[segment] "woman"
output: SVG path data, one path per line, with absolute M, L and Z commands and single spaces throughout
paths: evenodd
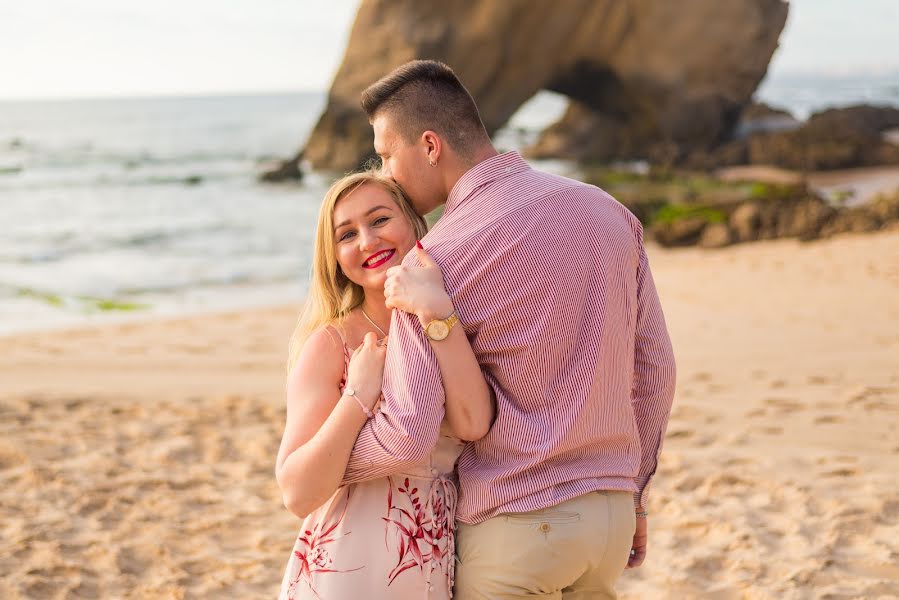
M 462 327 L 453 327 L 445 340 L 431 344 L 443 372 L 455 374 L 443 382 L 446 394 L 446 416 L 437 446 L 428 460 L 398 475 L 340 487 L 340 483 L 358 433 L 377 408 L 381 387 L 391 306 L 421 315 L 453 311 L 437 265 L 419 248 L 424 267 L 394 269 L 427 231 L 423 219 L 415 214 L 395 182 L 375 172 L 369 171 L 346 176 L 330 188 L 321 207 L 314 252 L 313 277 L 306 305 L 292 339 L 287 386 L 287 421 L 277 460 L 276 475 L 287 509 L 304 520 L 282 583 L 280 598 L 335 600 L 364 597 L 368 600 L 451 597 L 454 560 L 454 513 L 457 496 L 451 473 L 464 441 L 485 436 L 494 416 L 494 402 Z

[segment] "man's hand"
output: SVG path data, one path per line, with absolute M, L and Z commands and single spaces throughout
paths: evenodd
M 648 523 L 647 522 L 647 517 L 643 516 L 636 516 L 636 526 L 632 544 L 632 548 L 627 565 L 628 569 L 639 567 L 643 562 L 646 556 Z

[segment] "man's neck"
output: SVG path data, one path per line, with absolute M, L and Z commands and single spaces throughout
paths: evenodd
M 473 153 L 473 158 L 458 162 L 456 168 L 450 171 L 445 181 L 446 190 L 445 195 L 444 204 L 448 198 L 450 193 L 457 182 L 469 171 L 480 163 L 499 155 L 499 152 L 494 148 L 492 144 L 486 144 Z

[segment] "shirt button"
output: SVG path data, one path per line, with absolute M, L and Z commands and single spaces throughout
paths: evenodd
M 436 468 L 432 468 L 431 471 L 432 475 L 436 475 L 435 476 L 439 474 L 439 472 Z
M 434 590 L 434 586 L 433 585 L 429 585 L 428 589 L 430 590 L 428 591 L 432 591 Z
M 542 532 L 546 533 L 550 531 L 551 527 L 549 523 L 543 522 L 545 523 L 541 523 L 540 528 Z

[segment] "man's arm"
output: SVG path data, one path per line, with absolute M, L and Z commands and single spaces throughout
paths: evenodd
M 400 471 L 405 467 L 420 462 L 431 453 L 436 444 L 444 412 L 444 394 L 438 364 L 416 316 L 397 310 L 392 317 L 383 384 L 383 399 L 378 413 L 364 425 L 353 448 L 342 483 L 353 483 L 385 476 Z
M 635 482 L 638 489 L 634 497 L 634 503 L 638 510 L 645 511 L 649 480 L 655 472 L 663 438 L 666 430 L 675 388 L 675 362 L 672 348 L 658 296 L 649 267 L 647 256 L 641 240 L 637 282 L 637 306 L 635 364 L 632 400 L 642 451 L 641 463 Z

